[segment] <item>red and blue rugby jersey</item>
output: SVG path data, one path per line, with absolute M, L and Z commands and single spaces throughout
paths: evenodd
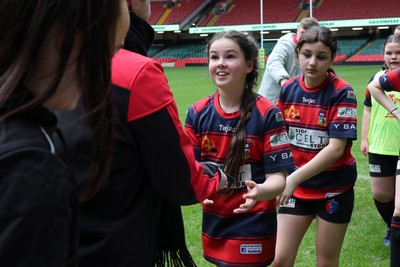
M 241 169 L 240 180 L 236 192 L 230 195 L 218 193 L 209 196 L 215 204 L 203 206 L 203 225 L 202 234 L 204 257 L 209 261 L 220 266 L 265 266 L 271 263 L 274 257 L 276 237 L 276 215 L 275 211 L 276 203 L 275 199 L 268 201 L 260 201 L 252 210 L 245 214 L 233 214 L 233 210 L 244 202 L 242 195 L 247 191 L 243 181 L 252 180 L 258 183 L 264 183 L 266 174 L 290 170 L 294 167 L 289 141 L 281 112 L 273 103 L 258 95 L 254 95 L 256 103 L 251 112 L 251 117 L 246 127 L 247 135 L 244 156 L 244 164 Z M 185 131 L 191 140 L 194 147 L 196 159 L 200 161 L 211 161 L 221 164 L 225 162 L 232 137 L 240 117 L 240 111 L 232 113 L 225 113 L 218 103 L 219 92 L 192 105 L 188 110 L 185 126 Z
M 346 191 L 354 185 L 357 176 L 356 169 L 356 163 L 351 153 L 352 140 L 356 139 L 357 114 L 355 93 L 349 84 L 335 75 L 334 73 L 330 73 L 326 80 L 319 86 L 315 88 L 307 88 L 303 80 L 303 75 L 295 76 L 287 82 L 282 89 L 280 98 L 278 102 L 278 106 L 283 113 L 285 121 L 289 128 L 288 133 L 296 167 L 298 168 L 304 165 L 317 155 L 322 149 L 328 145 L 330 138 L 345 138 L 348 140 L 343 156 L 330 166 L 323 172 L 307 180 L 298 186 L 293 195 L 298 198 L 303 199 L 321 199 L 333 196 L 339 193 Z
M 387 72 L 380 77 L 379 80 L 381 87 L 386 91 L 400 91 L 400 68 L 397 68 L 392 71 L 388 72 Z

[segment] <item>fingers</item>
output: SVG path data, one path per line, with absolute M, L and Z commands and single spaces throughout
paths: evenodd
M 210 205 L 215 203 L 211 200 L 209 199 L 208 199 L 205 200 L 201 203 L 204 205 Z
M 233 210 L 233 213 L 239 214 L 240 213 L 244 213 L 250 210 L 251 208 L 251 207 L 245 204 L 241 204 L 238 209 Z M 252 204 L 251 206 L 253 206 Z

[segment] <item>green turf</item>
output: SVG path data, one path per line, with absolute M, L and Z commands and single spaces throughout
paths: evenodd
M 340 260 L 340 266 L 358 266 L 362 267 L 369 266 L 389 266 L 389 248 L 383 246 L 383 237 L 385 233 L 385 226 L 374 206 L 369 183 L 367 158 L 362 155 L 359 148 L 359 139 L 354 143 L 352 152 L 357 161 L 358 171 L 358 179 L 355 188 L 356 198 L 354 212 L 345 239 Z M 207 67 L 187 67 L 185 68 L 166 68 L 165 72 L 176 101 L 181 121 L 184 122 L 186 110 L 192 103 L 212 93 L 216 90 L 208 75 Z M 334 69 L 338 75 L 350 83 L 353 87 L 356 93 L 358 104 L 358 137 L 360 137 L 361 129 L 361 121 L 366 84 L 372 75 L 379 70 L 380 65 L 363 66 L 335 66 Z M 201 235 L 201 206 L 197 204 L 183 208 L 187 244 L 198 267 L 206 267 L 213 266 L 204 260 L 202 256 Z M 297 257 L 295 266 L 304 267 L 316 266 L 315 261 L 315 224 L 313 224 L 304 238 Z

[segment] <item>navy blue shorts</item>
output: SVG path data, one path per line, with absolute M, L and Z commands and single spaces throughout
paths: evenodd
M 381 154 L 368 153 L 369 166 L 370 176 L 373 177 L 385 177 L 395 175 L 396 173 L 397 166 L 398 156 L 380 155 Z
M 303 200 L 293 197 L 290 200 L 288 204 L 280 206 L 278 213 L 281 214 L 304 215 L 311 215 L 318 216 L 324 220 L 329 222 L 336 223 L 349 223 L 352 215 L 354 204 L 354 190 L 353 188 L 340 194 L 336 196 L 325 199 L 313 200 Z

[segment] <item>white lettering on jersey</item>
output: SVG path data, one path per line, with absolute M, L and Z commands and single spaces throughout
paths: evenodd
M 219 130 L 223 132 L 233 132 L 235 131 L 235 127 L 228 125 L 221 125 L 220 123 L 219 128 Z
M 302 99 L 303 103 L 314 104 L 316 103 L 316 100 L 314 99 L 303 97 Z

